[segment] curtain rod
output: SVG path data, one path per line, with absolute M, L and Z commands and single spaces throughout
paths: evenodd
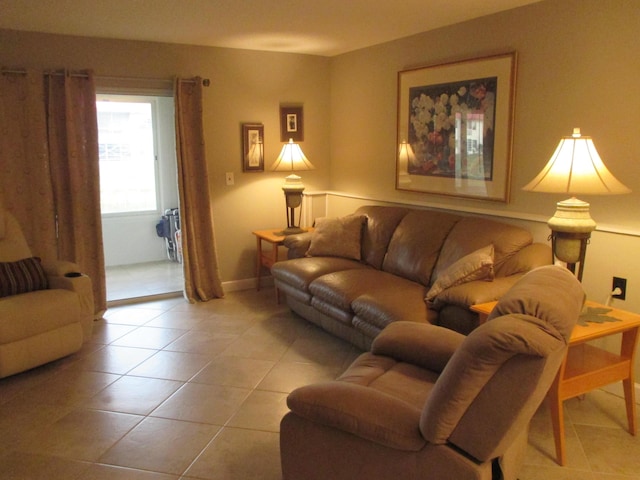
M 125 80 L 129 81 L 152 82 L 162 81 L 163 82 L 169 82 L 173 83 L 172 79 L 151 78 L 133 77 L 102 76 L 96 75 L 94 78 L 97 80 Z M 25 75 L 28 70 L 14 69 L 9 69 L 1 68 L 0 73 L 5 74 L 18 74 Z M 61 71 L 45 71 L 44 75 L 50 76 L 65 75 L 65 72 Z M 78 77 L 87 78 L 89 74 L 81 73 L 70 73 L 69 75 L 73 77 Z M 210 87 L 210 79 L 204 78 L 202 81 L 202 85 L 206 87 Z M 196 79 L 181 79 L 179 80 L 188 83 L 195 83 Z

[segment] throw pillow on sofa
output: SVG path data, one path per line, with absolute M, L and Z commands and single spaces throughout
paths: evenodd
M 448 288 L 467 282 L 484 279 L 490 281 L 494 279 L 494 245 L 488 245 L 465 256 L 456 261 L 440 274 L 425 296 L 426 302 L 431 302 L 443 291 Z
M 309 256 L 324 256 L 341 257 L 356 260 L 361 260 L 361 246 L 362 228 L 366 221 L 366 215 L 353 214 L 344 217 L 336 218 L 323 217 L 316 219 L 314 229 L 306 255 Z
M 39 257 L 31 257 L 13 262 L 0 262 L 0 297 L 4 297 L 48 288 L 48 282 Z

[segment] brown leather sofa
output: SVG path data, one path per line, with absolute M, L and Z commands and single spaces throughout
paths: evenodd
M 400 320 L 441 325 L 466 335 L 477 326 L 478 316 L 468 309 L 473 304 L 497 300 L 525 273 L 534 268 L 551 263 L 551 249 L 547 244 L 534 243 L 530 232 L 519 227 L 474 216 L 464 216 L 440 211 L 390 206 L 363 206 L 350 216 L 339 219 L 317 219 L 315 231 L 287 237 L 284 244 L 289 248 L 289 259 L 275 264 L 271 269 L 276 288 L 286 296 L 289 307 L 304 318 L 363 349 L 369 349 L 372 341 L 388 324 Z M 437 285 L 443 290 L 428 302 L 424 299 Z M 484 267 L 483 276 L 468 267 L 471 263 Z M 488 259 L 487 251 L 491 252 L 489 265 L 478 259 Z M 467 277 L 460 279 L 455 276 L 461 272 Z
M 286 401 L 291 411 L 282 418 L 280 433 L 283 480 L 398 480 L 515 480 L 526 448 L 529 422 L 554 379 L 567 349 L 568 340 L 586 297 L 578 280 L 563 267 L 549 265 L 532 270 L 504 295 L 485 323 L 466 336 L 442 327 L 412 322 L 396 322 L 390 325 L 374 340 L 371 352 L 363 353 L 337 380 L 304 386 L 292 392 Z

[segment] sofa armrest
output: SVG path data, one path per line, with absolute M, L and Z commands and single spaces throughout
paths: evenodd
M 464 340 L 465 336 L 447 328 L 434 325 L 412 322 L 400 321 L 389 324 L 373 341 L 371 349 L 372 354 L 390 357 L 398 361 L 413 364 L 435 372 L 441 372 L 453 354 Z
M 283 242 L 284 246 L 289 249 L 287 255 L 289 259 L 300 258 L 304 257 L 306 253 L 309 248 L 311 240 L 312 232 L 306 232 L 298 234 L 290 235 L 286 237 Z
M 426 443 L 419 430 L 419 424 L 421 411 L 387 394 L 365 386 L 339 381 L 331 381 L 304 386 L 293 391 L 287 398 L 287 404 L 294 413 L 301 417 L 320 424 L 341 430 L 379 444 L 400 450 L 419 451 Z
M 442 309 L 445 305 L 455 305 L 467 309 L 472 305 L 487 302 L 496 301 L 506 293 L 525 273 L 513 275 L 506 277 L 497 277 L 491 282 L 482 280 L 474 281 L 451 287 L 441 292 L 434 301 L 431 308 L 438 310 Z

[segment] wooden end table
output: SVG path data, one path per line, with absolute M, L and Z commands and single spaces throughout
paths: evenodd
M 556 451 L 557 462 L 561 465 L 565 465 L 566 461 L 563 401 L 621 380 L 623 385 L 629 432 L 635 436 L 637 429 L 634 376 L 633 374 L 635 355 L 640 325 L 640 315 L 588 301 L 585 307 L 611 309 L 606 315 L 616 320 L 575 326 L 570 337 L 567 354 L 547 395 L 550 408 Z M 586 342 L 615 334 L 622 334 L 620 353 L 616 354 L 588 344 Z M 489 302 L 484 304 L 472 305 L 471 310 L 479 313 L 479 322 L 483 324 L 497 302 Z
M 285 236 L 277 234 L 283 229 L 274 228 L 265 230 L 256 230 L 251 233 L 256 236 L 256 248 L 257 252 L 256 259 L 256 290 L 260 291 L 261 283 L 261 279 L 262 267 L 269 268 L 278 261 L 285 258 L 280 256 L 280 251 L 279 247 L 284 245 Z M 272 246 L 267 250 L 263 250 L 263 241 Z M 278 304 L 280 299 L 278 291 L 276 288 L 276 297 Z M 305 228 L 304 231 L 312 231 L 312 228 Z

